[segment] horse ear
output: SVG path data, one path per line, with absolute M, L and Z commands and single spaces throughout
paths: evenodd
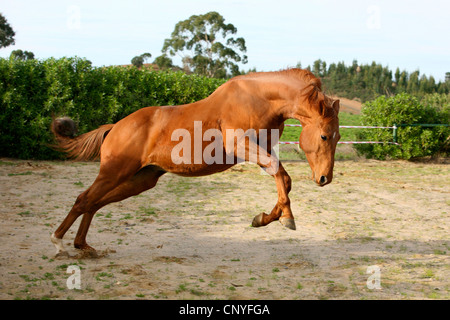
M 335 110 L 336 114 L 338 114 L 340 109 L 340 100 L 338 99 L 336 100 L 334 100 L 332 104 L 333 109 Z
M 330 108 L 326 106 L 326 104 L 325 100 L 320 100 L 318 109 L 319 113 L 322 117 L 325 117 L 327 112 L 327 109 Z

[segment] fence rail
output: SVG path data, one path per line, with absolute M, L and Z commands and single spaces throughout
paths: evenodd
M 339 126 L 339 128 L 362 128 L 373 129 L 377 128 L 388 129 L 392 129 L 395 127 L 390 127 L 372 126 Z M 285 124 L 285 126 L 290 127 L 302 127 L 302 125 L 300 124 Z
M 377 126 L 347 126 L 343 125 L 338 127 L 341 128 L 363 129 L 394 129 L 395 133 L 393 135 L 394 141 L 392 142 L 369 141 L 339 141 L 338 144 L 390 144 L 399 145 L 396 140 L 396 130 L 397 128 L 395 124 L 391 127 Z M 299 144 L 299 142 L 291 141 L 280 141 L 279 144 Z M 285 124 L 286 127 L 302 127 L 302 125 L 300 124 Z
M 339 126 L 339 128 L 365 129 L 393 129 L 393 142 L 371 141 L 339 141 L 338 144 L 386 144 L 401 145 L 397 141 L 397 131 L 399 127 L 415 127 L 419 126 L 424 127 L 434 127 L 445 126 L 449 128 L 450 124 L 395 124 L 392 126 Z M 280 141 L 279 144 L 299 144 L 299 142 L 291 141 Z M 302 127 L 302 124 L 285 124 L 286 127 Z
M 369 141 L 339 141 L 338 144 L 389 144 L 400 145 L 399 143 L 393 142 L 387 142 Z M 279 144 L 299 144 L 299 142 L 293 141 L 279 141 Z

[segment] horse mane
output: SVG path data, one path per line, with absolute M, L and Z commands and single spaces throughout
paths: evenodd
M 316 77 L 310 70 L 304 69 L 292 68 L 294 69 L 288 69 L 280 72 L 289 76 L 294 77 L 303 82 L 307 84 L 302 91 L 302 95 L 309 101 L 311 105 L 316 104 L 325 98 L 323 94 L 321 95 L 318 93 L 322 93 L 322 84 L 320 78 Z
M 333 108 L 329 107 L 332 101 L 322 91 L 322 83 L 320 79 L 313 74 L 309 69 L 290 68 L 288 69 L 272 72 L 261 72 L 251 73 L 233 78 L 234 79 L 247 79 L 272 78 L 289 78 L 294 79 L 303 83 L 304 87 L 300 89 L 300 96 L 309 102 L 309 107 L 325 117 L 332 117 L 334 114 Z

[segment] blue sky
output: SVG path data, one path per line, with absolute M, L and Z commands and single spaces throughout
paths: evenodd
M 450 72 L 450 1 L 429 0 L 425 1 L 393 0 L 389 1 L 343 0 L 339 1 L 323 0 L 276 0 L 226 0 L 177 0 L 151 1 L 138 0 L 110 1 L 84 0 L 61 1 L 3 0 L 0 9 L 16 32 L 16 45 L 0 49 L 0 57 L 8 57 L 12 50 L 20 49 L 34 52 L 37 58 L 72 56 L 84 57 L 92 61 L 95 66 L 129 64 L 132 57 L 149 51 L 154 58 L 161 54 L 164 39 L 169 38 L 176 23 L 193 15 L 216 11 L 223 15 L 227 23 L 232 23 L 238 30 L 237 36 L 244 37 L 247 45 L 248 62 L 242 69 L 255 68 L 259 71 L 277 70 L 295 66 L 299 60 L 304 68 L 319 58 L 329 63 L 343 61 L 349 65 L 354 59 L 363 64 L 375 61 L 394 70 L 398 67 L 409 72 L 420 70 L 421 74 L 431 75 L 443 82 L 446 72 Z

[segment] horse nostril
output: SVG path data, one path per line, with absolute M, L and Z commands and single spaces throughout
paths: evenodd
M 327 182 L 327 178 L 325 176 L 321 176 L 320 179 L 320 184 L 322 185 L 326 183 Z

